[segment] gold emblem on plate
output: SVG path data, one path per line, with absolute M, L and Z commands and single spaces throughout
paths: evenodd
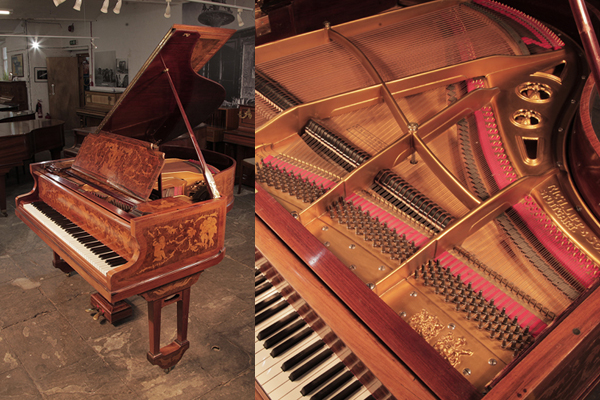
M 455 338 L 453 332 L 450 332 L 436 343 L 433 347 L 446 359 L 449 361 L 452 366 L 456 368 L 460 364 L 462 356 L 472 356 L 473 352 L 467 349 L 463 349 L 464 346 L 466 346 L 466 339 L 463 337 L 459 337 Z
M 428 341 L 438 335 L 444 327 L 436 316 L 429 314 L 427 310 L 423 309 L 420 313 L 412 316 L 409 321 L 409 325 L 421 336 Z

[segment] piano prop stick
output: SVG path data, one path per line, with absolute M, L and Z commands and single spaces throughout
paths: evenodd
M 205 120 L 224 101 L 225 92 L 222 86 L 196 73 L 231 36 L 232 30 L 174 25 L 95 132 L 86 137 L 75 159 L 32 164 L 31 171 L 36 183 L 32 191 L 17 198 L 17 215 L 55 251 L 54 265 L 64 271 L 75 270 L 98 291 L 91 296 L 91 304 L 97 311 L 95 318 L 102 316 L 112 323 L 130 316 L 133 311 L 125 299 L 138 294 L 148 302 L 149 350 L 147 357 L 150 362 L 168 371 L 176 365 L 190 345 L 187 339 L 187 326 L 191 288 L 203 270 L 220 262 L 224 256 L 225 219 L 233 183 L 234 161 L 221 163 L 227 165 L 223 171 L 207 164 L 192 134 L 192 128 Z M 165 159 L 165 154 L 158 147 L 186 131 L 190 134 L 198 160 Z M 172 304 L 177 304 L 177 339 L 162 347 L 160 332 L 162 308 Z M 211 162 L 220 158 L 210 155 Z

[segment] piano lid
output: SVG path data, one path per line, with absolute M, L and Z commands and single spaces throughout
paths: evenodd
M 116 134 L 135 138 L 157 144 L 169 141 L 187 131 L 165 71 L 168 71 L 192 127 L 196 126 L 207 119 L 222 103 L 225 98 L 225 90 L 221 85 L 201 76 L 196 73 L 223 45 L 235 31 L 228 29 L 179 25 L 174 25 L 154 51 L 112 109 L 103 120 L 98 129 Z

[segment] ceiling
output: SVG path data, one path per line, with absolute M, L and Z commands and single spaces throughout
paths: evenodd
M 104 0 L 83 0 L 82 4 L 81 11 L 74 10 L 73 7 L 75 0 L 68 0 L 56 7 L 52 0 L 0 0 L 0 9 L 7 9 L 12 10 L 11 16 L 0 16 L 0 20 L 70 20 L 74 21 L 89 20 L 96 20 L 101 13 L 100 10 Z M 167 4 L 165 0 L 124 0 L 123 7 L 126 7 L 127 3 Z M 171 0 L 172 5 L 188 2 L 188 0 Z M 109 12 L 111 13 L 117 0 L 110 0 Z

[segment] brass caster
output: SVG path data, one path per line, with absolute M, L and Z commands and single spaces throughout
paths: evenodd
M 175 367 L 174 365 L 165 369 L 163 369 L 163 370 L 165 374 L 169 374 Z

